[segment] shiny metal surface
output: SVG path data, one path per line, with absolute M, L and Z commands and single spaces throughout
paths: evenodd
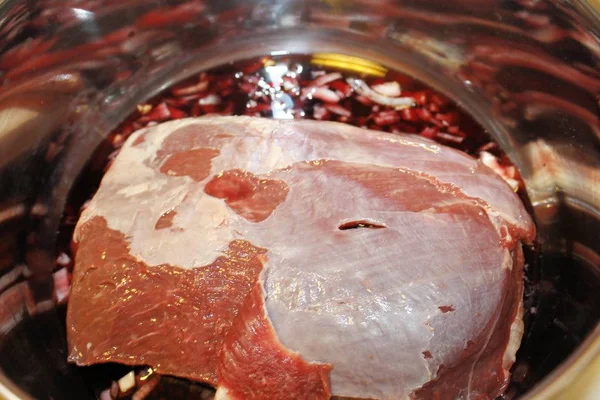
M 428 83 L 460 102 L 508 152 L 523 174 L 536 215 L 542 249 L 580 259 L 594 274 L 600 271 L 600 18 L 590 3 L 531 0 L 402 0 L 306 0 L 225 1 L 107 0 L 94 1 L 48 0 L 29 2 L 5 0 L 0 3 L 0 303 L 0 343 L 11 337 L 9 354 L 6 346 L 0 347 L 0 398 L 29 398 L 4 375 L 8 375 L 36 397 L 71 398 L 72 393 L 80 393 L 79 398 L 93 398 L 80 373 L 67 365 L 60 348 L 65 341 L 52 295 L 52 272 L 56 267 L 56 232 L 69 191 L 97 145 L 138 103 L 181 78 L 222 63 L 281 50 L 292 53 L 335 52 L 356 55 L 408 73 Z M 597 327 L 571 356 L 534 388 L 525 398 L 572 398 L 574 387 L 585 390 L 585 372 L 596 366 L 600 375 L 600 331 Z M 30 357 L 31 370 L 2 362 Z M 9 335 L 25 321 L 34 321 L 15 339 Z M 47 327 L 56 324 L 52 338 L 40 321 Z M 22 377 L 28 374 L 38 380 L 31 382 Z

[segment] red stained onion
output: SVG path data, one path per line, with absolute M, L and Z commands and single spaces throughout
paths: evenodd
M 171 114 L 168 107 L 165 102 L 162 102 L 157 105 L 149 112 L 138 120 L 142 123 L 153 121 L 160 122 L 165 121 L 171 118 Z
M 58 256 L 56 260 L 57 265 L 64 267 L 71 265 L 72 260 L 70 256 L 63 252 L 61 252 Z
M 176 108 L 172 107 L 168 107 L 170 114 L 172 119 L 179 119 L 187 117 L 187 114 L 184 112 Z
M 68 299 L 70 291 L 70 281 L 68 272 L 66 268 L 62 268 L 53 274 L 54 294 L 55 300 L 57 304 L 65 304 Z
M 345 81 L 341 80 L 337 80 L 337 81 L 332 82 L 329 84 L 329 88 L 333 90 L 342 98 L 346 98 L 351 96 L 353 92 L 353 89 Z
M 302 96 L 309 99 L 317 99 L 327 103 L 337 103 L 340 101 L 340 97 L 336 93 L 329 89 L 322 87 L 312 87 L 308 88 L 302 89 Z
M 111 395 L 110 389 L 106 389 L 102 391 L 99 396 L 99 400 L 114 400 L 112 396 Z
M 498 149 L 498 147 L 497 143 L 493 142 L 489 142 L 484 145 L 477 150 L 479 154 L 480 153 L 485 151 L 486 152 L 492 151 Z
M 140 387 L 132 396 L 131 400 L 144 400 L 152 391 L 158 384 L 160 379 L 161 378 L 157 375 L 151 377 L 143 383 Z
M 325 108 L 332 113 L 339 115 L 343 117 L 351 117 L 352 113 L 348 110 L 340 105 L 336 104 L 327 104 L 326 103 Z
M 400 114 L 403 120 L 411 122 L 416 121 L 419 119 L 415 109 L 413 108 L 407 108 L 402 110 L 401 110 Z
M 436 137 L 445 141 L 454 143 L 459 144 L 463 142 L 464 138 L 459 136 L 455 136 L 447 133 L 442 132 L 438 132 L 436 136 Z
M 515 167 L 511 166 L 503 166 L 495 156 L 483 150 L 480 154 L 480 161 L 485 165 L 496 172 L 499 175 L 515 190 L 519 189 L 520 182 L 516 178 L 517 171 Z
M 221 97 L 215 94 L 209 94 L 209 95 L 198 100 L 198 104 L 202 106 L 214 106 L 220 104 L 221 104 Z
M 313 110 L 313 117 L 317 120 L 327 120 L 331 117 L 329 112 L 324 106 L 320 105 L 315 105 L 314 109 Z
M 412 94 L 412 96 L 417 104 L 423 106 L 427 105 L 429 102 L 428 94 L 424 91 L 419 91 L 421 92 L 416 92 Z
M 394 124 L 400 121 L 400 117 L 399 113 L 394 110 L 390 110 L 386 111 L 381 111 L 374 115 L 373 119 L 376 124 L 381 126 L 385 126 Z
M 339 80 L 343 78 L 342 74 L 338 72 L 333 72 L 331 73 L 325 74 L 318 77 L 308 84 L 309 87 L 318 87 L 326 85 L 334 81 Z
M 435 118 L 443 123 L 444 125 L 449 126 L 458 124 L 459 120 L 459 116 L 458 113 L 452 112 L 448 112 L 450 113 L 436 113 Z
M 201 81 L 199 83 L 187 86 L 175 88 L 171 91 L 173 95 L 178 97 L 190 95 L 206 91 L 209 86 L 209 81 Z
M 416 108 L 415 111 L 417 116 L 423 121 L 427 122 L 431 120 L 432 119 L 432 115 L 430 111 L 424 108 Z
M 201 98 L 198 100 L 198 104 L 202 106 L 212 105 L 216 105 L 221 104 L 222 100 L 221 97 L 215 94 L 210 94 L 205 97 Z
M 420 135 L 427 138 L 431 139 L 435 139 L 437 137 L 438 131 L 436 127 L 426 127 L 421 131 Z

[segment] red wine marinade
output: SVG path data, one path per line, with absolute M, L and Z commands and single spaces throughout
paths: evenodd
M 470 154 L 498 172 L 518 192 L 525 204 L 529 205 L 519 173 L 507 157 L 472 118 L 446 97 L 420 82 L 406 75 L 363 60 L 350 60 L 339 56 L 303 56 L 265 57 L 227 64 L 192 76 L 139 105 L 129 117 L 110 133 L 97 150 L 76 184 L 65 211 L 59 234 L 58 263 L 63 268 L 55 274 L 55 282 L 59 293 L 67 300 L 70 272 L 73 265 L 70 247 L 73 230 L 82 209 L 97 189 L 104 173 L 110 166 L 126 139 L 135 131 L 159 123 L 180 118 L 221 115 L 242 115 L 283 119 L 307 119 L 335 121 L 375 130 L 419 135 Z M 113 367 L 111 372 L 100 366 L 86 368 L 95 374 L 104 376 L 104 382 L 98 386 L 100 399 L 125 398 L 137 389 L 136 398 L 210 398 L 213 391 L 201 385 L 171 378 L 146 378 L 153 374 L 146 369 L 138 370 L 134 388 L 123 394 L 114 380 L 123 375 L 124 367 Z M 526 297 L 534 292 L 526 280 Z M 530 256 L 527 265 L 535 258 L 531 250 L 525 252 Z M 343 64 L 342 68 L 330 68 L 332 60 L 337 65 Z M 517 374 L 517 378 L 524 379 L 523 374 Z
M 287 119 L 310 119 L 342 122 L 361 127 L 395 133 L 411 133 L 420 135 L 479 157 L 481 151 L 485 150 L 503 159 L 503 155 L 478 124 L 452 101 L 418 81 L 399 72 L 389 71 L 383 67 L 373 68 L 350 65 L 354 70 L 337 70 L 319 65 L 319 61 L 327 63 L 327 58 L 304 56 L 288 57 L 269 57 L 229 64 L 201 73 L 175 85 L 152 99 L 138 106 L 136 111 L 108 137 L 116 150 L 133 131 L 149 125 L 180 118 L 213 115 L 241 115 Z M 399 102 L 399 98 L 414 98 L 414 104 L 410 106 L 393 106 Z

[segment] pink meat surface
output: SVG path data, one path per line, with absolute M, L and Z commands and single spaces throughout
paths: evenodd
M 415 136 L 392 135 L 329 122 L 272 120 L 243 117 L 217 117 L 172 121 L 137 132 L 127 141 L 79 222 L 73 239 L 78 247 L 68 317 L 70 360 L 81 365 L 108 362 L 153 366 L 158 372 L 210 383 L 216 387 L 218 399 L 325 399 L 331 396 L 373 399 L 495 397 L 504 391 L 522 334 L 523 242 L 532 242 L 536 229 L 518 197 L 499 175 L 468 155 Z

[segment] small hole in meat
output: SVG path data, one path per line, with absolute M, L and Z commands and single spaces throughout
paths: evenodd
M 344 230 L 364 228 L 369 229 L 376 229 L 387 228 L 384 224 L 376 221 L 363 219 L 361 220 L 355 220 L 343 223 L 338 226 L 338 230 Z

